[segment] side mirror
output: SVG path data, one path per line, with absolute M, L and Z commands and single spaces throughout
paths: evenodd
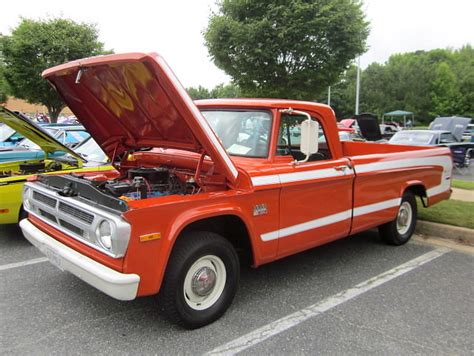
M 306 155 L 305 159 L 298 162 L 306 162 L 311 155 L 318 152 L 319 123 L 309 118 L 301 123 L 301 132 L 300 151 Z
M 291 115 L 299 115 L 307 117 L 307 119 L 301 123 L 300 136 L 300 151 L 306 155 L 306 159 L 298 161 L 296 160 L 292 163 L 296 164 L 308 161 L 311 155 L 318 152 L 319 127 L 319 123 L 311 119 L 311 117 L 309 113 L 302 111 L 293 110 L 291 107 L 287 109 L 281 109 L 280 112 Z

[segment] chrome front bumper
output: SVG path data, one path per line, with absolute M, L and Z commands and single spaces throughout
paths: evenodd
M 70 272 L 92 286 L 112 297 L 119 300 L 132 300 L 136 298 L 140 277 L 136 274 L 123 274 L 103 265 L 63 244 L 53 238 L 39 229 L 26 218 L 19 223 L 25 237 L 44 254 L 47 256 L 51 263 L 63 270 Z

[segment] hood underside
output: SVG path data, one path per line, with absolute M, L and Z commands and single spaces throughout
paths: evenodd
M 58 141 L 49 134 L 42 127 L 31 121 L 5 108 L 0 106 L 0 121 L 30 140 L 39 146 L 44 151 L 47 153 L 53 153 L 57 151 L 62 151 L 70 154 L 80 160 L 84 160 L 70 149 Z M 11 146 L 5 150 L 15 150 L 15 146 Z
M 458 141 L 462 141 L 462 136 L 468 125 L 471 121 L 471 118 L 455 117 L 439 117 L 430 123 L 429 130 L 443 130 L 451 132 Z
M 377 141 L 383 139 L 381 132 L 377 116 L 373 114 L 367 113 L 362 113 L 354 117 L 359 127 L 362 136 L 369 141 Z
M 232 182 L 237 178 L 237 171 L 222 145 L 207 122 L 188 95 L 164 60 L 156 54 L 130 53 L 126 54 L 102 56 L 79 60 L 49 69 L 43 72 L 43 77 L 50 81 L 76 116 L 110 158 L 119 156 L 127 152 L 157 147 L 181 149 L 209 155 L 216 165 L 216 169 L 223 174 Z

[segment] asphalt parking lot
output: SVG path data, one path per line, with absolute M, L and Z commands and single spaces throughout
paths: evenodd
M 20 236 L 18 230 L 11 226 L 2 226 L 0 230 L 0 354 L 157 354 L 162 355 L 189 354 L 335 354 L 471 354 L 474 350 L 474 304 L 471 299 L 474 294 L 474 255 L 415 242 L 399 247 L 388 246 L 380 242 L 375 232 L 367 232 L 255 269 L 243 268 L 240 289 L 230 310 L 216 323 L 194 331 L 183 330 L 169 323 L 157 310 L 155 298 L 149 297 L 130 302 L 119 302 L 97 291 L 72 275 L 62 272 L 44 260 L 39 252 Z

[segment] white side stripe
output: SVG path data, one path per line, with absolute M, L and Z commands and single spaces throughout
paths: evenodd
M 251 178 L 253 186 L 258 186 L 269 185 L 280 184 L 280 179 L 279 175 L 270 175 L 266 176 L 261 176 L 253 177 Z
M 451 157 L 447 156 L 433 156 L 429 157 L 406 159 L 384 161 L 364 164 L 355 165 L 355 169 L 356 173 L 363 173 L 386 170 L 404 168 L 410 168 L 428 166 L 439 166 L 444 168 L 446 170 L 452 171 L 452 162 Z
M 281 183 L 285 183 L 303 181 L 316 179 L 343 176 L 347 174 L 343 171 L 338 171 L 333 168 L 326 169 L 322 169 L 300 172 L 280 174 L 279 176 Z M 348 169 L 351 173 L 353 171 Z
M 354 169 L 356 174 L 374 172 L 393 169 L 422 167 L 427 166 L 439 166 L 443 168 L 443 172 L 441 178 L 441 184 L 428 190 L 428 194 L 432 190 L 432 195 L 438 194 L 449 189 L 449 180 L 452 170 L 452 162 L 450 157 L 446 156 L 429 157 L 409 159 L 395 160 L 356 165 Z M 333 168 L 328 169 L 312 170 L 310 171 L 289 173 L 252 177 L 251 179 L 254 187 L 268 185 L 293 182 L 300 182 L 323 178 L 343 176 L 345 172 L 337 171 Z
M 308 320 L 324 313 L 371 290 L 407 273 L 449 252 L 447 249 L 436 249 L 376 276 L 323 300 L 259 328 L 236 339 L 209 351 L 206 355 L 234 355 L 258 344 L 268 339 L 294 327 Z
M 265 242 L 273 240 L 306 231 L 314 229 L 343 221 L 351 218 L 352 210 L 347 210 L 345 211 L 320 218 L 288 227 L 278 230 L 262 234 L 260 239 Z M 401 198 L 397 198 L 377 203 L 354 208 L 353 215 L 355 217 L 399 206 L 401 202 Z
M 354 217 L 363 215 L 383 210 L 394 207 L 399 206 L 401 202 L 401 198 L 395 198 L 397 199 L 393 199 L 377 203 L 359 207 L 355 208 L 353 213 Z
M 284 237 L 298 233 L 310 230 L 346 220 L 351 218 L 351 209 L 343 212 L 331 215 L 292 226 L 275 231 L 267 233 L 261 235 L 261 239 L 264 241 L 268 241 Z

